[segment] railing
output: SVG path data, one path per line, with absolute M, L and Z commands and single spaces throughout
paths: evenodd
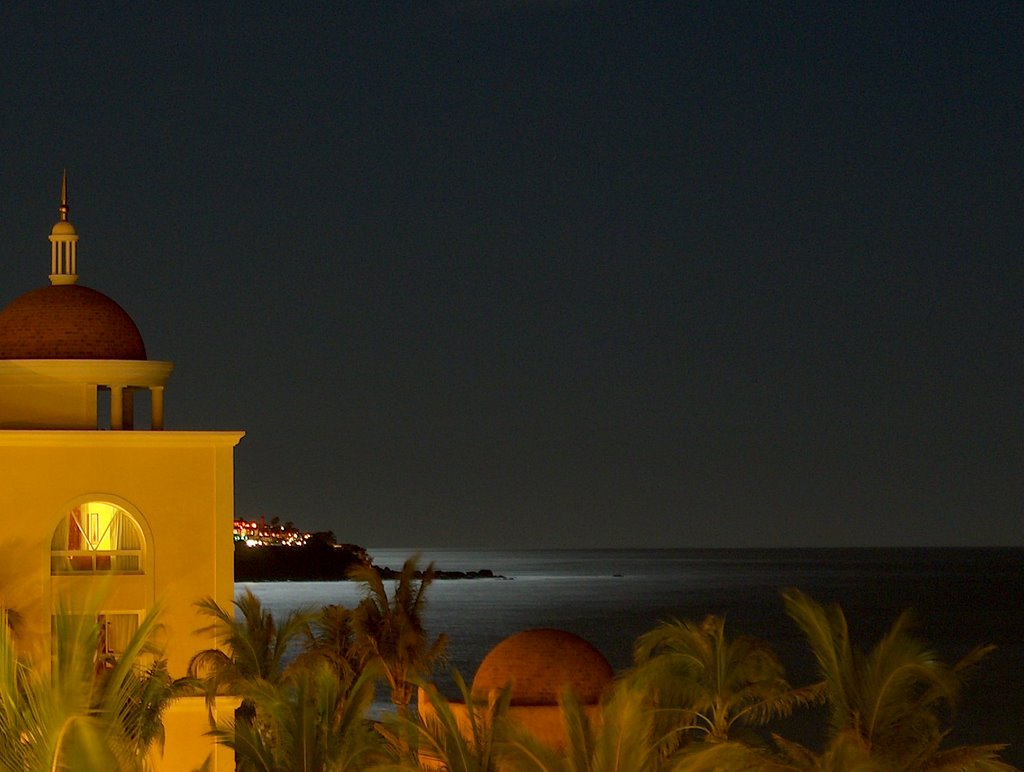
M 142 574 L 142 550 L 51 550 L 51 574 L 103 573 Z

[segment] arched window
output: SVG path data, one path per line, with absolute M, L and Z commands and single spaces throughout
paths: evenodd
M 144 540 L 140 527 L 127 511 L 109 502 L 93 501 L 75 506 L 58 525 L 51 540 L 51 574 L 100 573 L 142 573 Z

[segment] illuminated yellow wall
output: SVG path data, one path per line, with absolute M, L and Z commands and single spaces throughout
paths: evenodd
M 27 612 L 29 629 L 41 633 L 49 630 L 51 612 L 60 598 L 83 598 L 106 581 L 109 585 L 105 608 L 123 610 L 160 603 L 167 634 L 167 655 L 172 675 L 183 676 L 190 657 L 200 649 L 216 646 L 216 641 L 194 635 L 205 620 L 194 613 L 193 602 L 210 595 L 223 607 L 230 608 L 233 596 L 233 449 L 243 435 L 239 432 L 191 432 L 40 430 L 0 430 L 0 505 L 4 527 L 0 543 L 9 560 L 0 572 L 0 589 L 12 607 Z M 51 576 L 50 551 L 54 531 L 71 508 L 88 500 L 111 501 L 138 519 L 147 542 L 145 575 L 63 574 Z M 167 716 L 168 742 L 174 737 L 174 751 L 160 768 L 182 770 L 188 758 L 198 767 L 211 748 L 210 740 L 195 732 L 201 711 L 196 705 L 182 703 Z M 230 754 L 220 753 L 219 769 L 230 769 Z
M 170 362 L 147 360 L 110 360 L 38 359 L 0 360 L 0 429 L 99 429 L 98 388 L 109 390 L 116 387 L 122 394 L 122 401 L 129 402 L 128 413 L 133 413 L 130 404 L 134 392 L 155 392 L 156 405 L 151 405 L 151 415 L 148 420 L 140 414 L 141 428 L 162 429 L 163 419 L 162 399 L 164 387 L 173 368 Z M 112 414 L 106 426 L 116 426 Z
M 15 428 L 44 428 L 56 424 L 66 428 L 79 428 L 84 429 L 97 428 L 97 406 L 96 387 L 85 384 L 46 383 L 34 384 L 32 389 L 26 389 L 19 384 L 11 385 L 0 383 L 0 429 Z

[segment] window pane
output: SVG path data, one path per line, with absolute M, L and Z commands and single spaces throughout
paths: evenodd
M 109 572 L 138 573 L 143 570 L 142 560 L 143 542 L 141 529 L 132 517 L 120 507 L 107 502 L 88 502 L 75 508 L 58 524 L 51 541 L 51 573 L 94 573 Z
M 134 614 L 100 614 L 99 618 L 100 626 L 100 653 L 118 656 L 126 650 L 128 644 L 138 628 L 138 616 Z

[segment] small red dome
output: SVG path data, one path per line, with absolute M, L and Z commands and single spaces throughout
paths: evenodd
M 146 360 L 146 353 L 143 339 L 131 317 L 115 302 L 100 292 L 75 284 L 47 286 L 27 293 L 11 302 L 0 314 L 0 359 L 91 359 Z
M 565 688 L 570 686 L 583 705 L 597 704 L 602 694 L 613 679 L 614 673 L 606 658 L 587 641 L 572 633 L 556 629 L 533 629 L 514 634 L 501 642 L 489 652 L 480 665 L 474 678 L 471 691 L 475 698 L 484 699 L 490 691 L 503 689 L 507 684 L 512 683 L 511 705 L 556 705 Z

